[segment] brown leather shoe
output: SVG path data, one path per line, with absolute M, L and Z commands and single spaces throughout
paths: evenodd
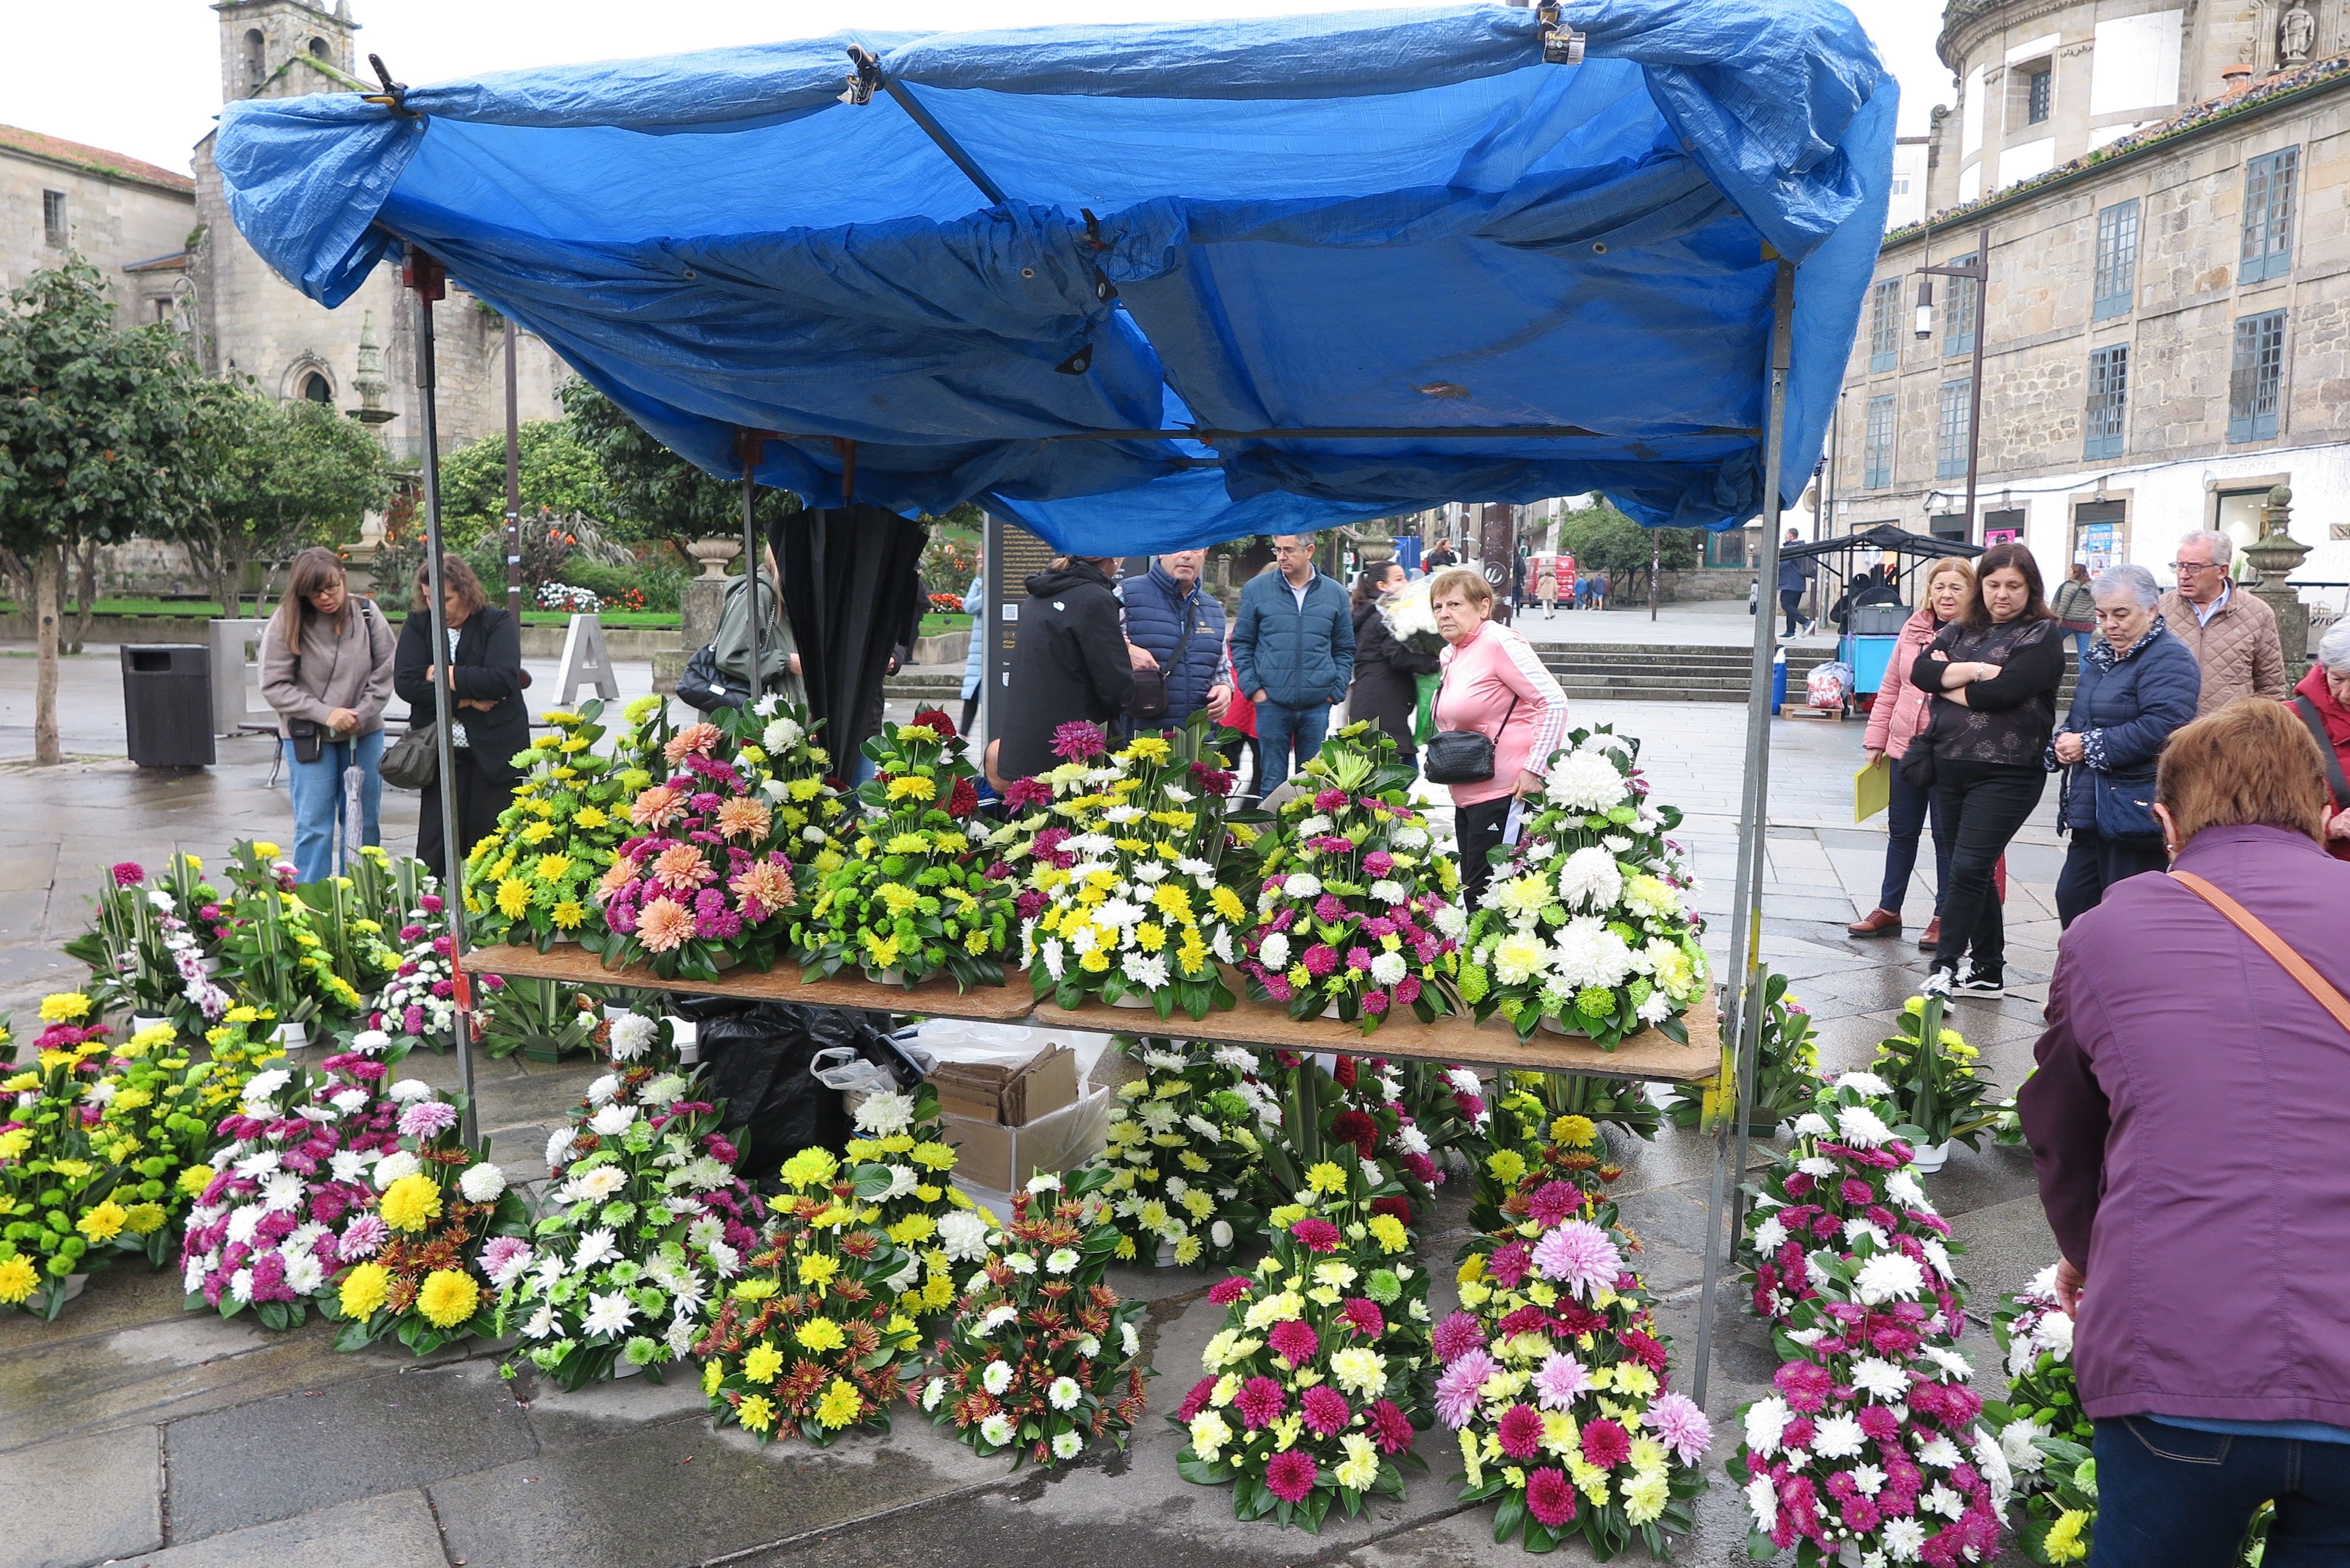
M 1920 936 L 1918 945 L 1920 950 L 1932 950 L 1938 947 L 1940 931 L 1940 919 L 1938 915 L 1931 919 Z
M 1849 936 L 1856 938 L 1874 938 L 1898 933 L 1902 926 L 1901 917 L 1896 912 L 1878 908 L 1862 919 L 1848 925 L 1846 929 Z

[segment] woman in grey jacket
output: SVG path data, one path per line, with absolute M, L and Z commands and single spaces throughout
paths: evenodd
M 332 549 L 313 546 L 296 556 L 280 606 L 265 628 L 261 641 L 261 694 L 277 713 L 295 812 L 294 857 L 299 880 L 320 881 L 335 870 L 335 846 L 345 825 L 345 771 L 358 769 L 360 843 L 379 845 L 383 711 L 391 691 L 395 637 L 373 602 L 349 594 L 342 561 Z

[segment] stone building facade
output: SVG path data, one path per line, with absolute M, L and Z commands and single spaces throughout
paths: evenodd
M 1830 449 L 1830 528 L 1842 533 L 1885 522 L 1980 543 L 2020 535 L 2053 578 L 2071 561 L 2144 563 L 2164 579 L 2179 534 L 2216 526 L 2247 544 L 2262 531 L 2262 504 L 2276 484 L 2293 489 L 2295 536 L 2317 547 L 2295 581 L 2350 579 L 2350 4 L 2154 6 L 2138 0 L 1960 0 L 1950 7 L 1941 48 L 1962 86 L 1959 110 L 1938 114 L 1929 172 L 1932 216 L 1888 234 L 1852 351 Z M 1918 267 L 1964 262 L 1989 232 L 1988 284 L 1937 276 L 1927 336 L 1918 336 Z M 1975 517 L 1963 510 L 1974 333 L 1984 351 Z
M 20 286 L 35 272 L 54 265 L 73 251 L 98 265 L 112 283 L 121 325 L 176 320 L 186 306 L 185 254 L 196 219 L 194 183 L 188 176 L 113 152 L 13 127 L 0 126 L 0 293 Z

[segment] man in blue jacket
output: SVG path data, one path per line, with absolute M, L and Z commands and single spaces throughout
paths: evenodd
M 1351 682 L 1356 646 L 1348 597 L 1343 587 L 1314 568 L 1312 535 L 1274 535 L 1275 570 L 1261 574 L 1243 587 L 1231 649 L 1240 687 L 1255 703 L 1261 761 L 1260 794 L 1284 779 L 1299 765 L 1316 753 L 1326 737 L 1329 708 L 1344 697 Z
M 1130 645 L 1145 650 L 1150 660 L 1134 658 L 1136 670 L 1157 668 L 1164 681 L 1168 706 L 1165 718 L 1139 726 L 1146 730 L 1183 726 L 1195 712 L 1204 710 L 1211 725 L 1222 721 L 1232 701 L 1232 689 L 1223 675 L 1225 617 L 1222 605 L 1200 584 L 1207 552 L 1196 549 L 1160 554 L 1148 573 L 1121 580 L 1117 589 L 1124 607 L 1126 636 Z

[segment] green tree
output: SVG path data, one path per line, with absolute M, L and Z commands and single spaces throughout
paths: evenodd
M 187 505 L 196 475 L 184 447 L 201 377 L 172 332 L 161 325 L 120 331 L 103 275 L 74 255 L 58 267 L 36 272 L 0 311 L 0 556 L 35 615 L 36 636 L 35 761 L 45 765 L 61 762 L 56 711 L 62 585 L 69 557 L 91 542 L 111 542 L 142 532 L 160 532 Z
M 364 427 L 305 399 L 278 402 L 240 383 L 223 381 L 208 384 L 199 405 L 195 437 L 203 475 L 198 501 L 178 535 L 230 618 L 240 614 L 247 564 L 281 558 L 309 544 L 328 544 L 356 535 L 363 512 L 384 504 L 389 493 L 384 449 Z
M 601 521 L 613 516 L 613 502 L 597 457 L 578 441 L 567 421 L 525 421 L 517 428 L 519 492 L 525 522 L 545 510 L 559 518 L 580 513 Z M 461 545 L 503 526 L 505 505 L 505 441 L 503 432 L 469 443 L 442 459 L 440 477 L 444 536 Z
M 682 541 L 739 535 L 742 525 L 742 489 L 739 480 L 715 478 L 667 449 L 584 379 L 573 379 L 559 391 L 572 439 L 597 461 L 604 477 L 615 518 L 614 533 L 622 537 Z M 790 492 L 762 488 L 756 498 L 754 515 L 762 525 L 800 511 L 800 499 Z
M 1575 556 L 1579 572 L 1608 571 L 1617 597 L 1627 602 L 1637 592 L 1644 596 L 1652 559 L 1667 571 L 1692 568 L 1700 562 L 1695 531 L 1644 528 L 1603 500 L 1596 505 L 1570 514 L 1559 522 L 1560 547 Z

